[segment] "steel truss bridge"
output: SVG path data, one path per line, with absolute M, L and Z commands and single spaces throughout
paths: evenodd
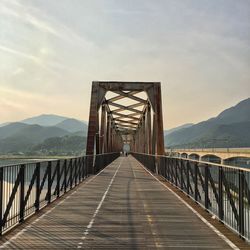
M 250 249 L 250 170 L 242 168 L 178 157 L 166 156 L 164 150 L 161 86 L 158 82 L 101 82 L 92 83 L 87 148 L 87 152 L 85 156 L 32 163 L 5 166 L 0 168 L 0 248 L 13 249 L 188 249 Z M 129 145 L 131 153 L 127 157 L 121 154 L 125 145 Z

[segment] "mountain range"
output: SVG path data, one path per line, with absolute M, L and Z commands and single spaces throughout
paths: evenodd
M 187 147 L 193 148 L 212 147 L 250 147 L 250 98 L 249 98 L 242 101 L 235 106 L 232 107 L 225 110 L 215 117 L 202 122 L 185 127 L 180 127 L 171 131 L 165 135 L 165 145 L 168 147 L 174 147 L 178 148 Z
M 179 130 L 185 128 L 191 127 L 193 124 L 194 123 L 187 123 L 185 124 L 184 124 L 180 126 L 178 126 L 174 128 L 166 130 L 164 130 L 164 136 L 171 134 L 171 133 Z
M 68 141 L 72 136 L 76 142 L 77 138 L 80 141 L 86 141 L 87 128 L 87 123 L 76 119 L 55 115 L 49 115 L 45 114 L 42 115 L 26 119 L 19 122 L 9 123 L 0 126 L 0 154 L 19 153 L 24 154 L 28 152 L 32 152 L 36 149 L 37 150 L 41 144 L 45 142 L 46 146 L 46 140 L 50 138 L 58 143 L 59 139 L 57 138 L 64 138 L 64 143 L 66 139 Z M 72 149 L 64 153 L 66 154 L 70 151 L 72 154 Z M 61 146 L 60 152 L 63 152 L 62 145 Z M 83 150 L 79 145 L 79 150 Z M 65 144 L 63 148 L 67 148 Z M 44 153 L 46 151 L 43 147 Z
M 50 114 L 41 115 L 25 119 L 19 122 L 7 123 L 0 125 L 0 154 L 20 154 L 51 155 L 55 154 L 66 155 L 73 155 L 82 153 L 85 150 L 87 130 L 87 123 L 76 119 Z M 235 106 L 225 110 L 215 117 L 196 124 L 189 123 L 175 128 L 164 131 L 165 141 L 166 147 L 173 147 L 177 148 L 188 147 L 192 148 L 213 147 L 250 147 L 250 98 L 242 101 Z

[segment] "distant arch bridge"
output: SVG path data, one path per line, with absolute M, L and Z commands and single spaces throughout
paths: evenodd
M 168 155 L 185 158 L 202 161 L 212 162 L 215 163 L 229 165 L 245 167 L 249 167 L 250 169 L 250 148 L 204 148 L 202 149 L 167 149 L 166 151 Z

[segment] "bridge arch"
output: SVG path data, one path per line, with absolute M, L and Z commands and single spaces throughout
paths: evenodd
M 188 154 L 186 153 L 181 153 L 181 158 L 188 158 Z
M 212 154 L 205 154 L 207 155 L 203 155 L 201 158 L 201 161 L 203 161 L 215 163 L 220 164 L 222 160 L 221 158 L 216 155 Z
M 181 154 L 178 152 L 174 152 L 176 153 L 173 153 L 175 157 L 181 157 Z
M 234 166 L 243 167 L 250 168 L 250 157 L 234 156 L 235 157 L 231 157 L 223 160 L 223 163 L 226 165 L 230 165 Z
M 200 159 L 200 155 L 195 153 L 191 153 L 193 154 L 189 154 L 188 158 L 191 159 L 195 160 L 199 160 Z
M 181 157 L 181 154 L 178 152 L 166 152 L 166 154 L 165 152 L 166 156 L 173 157 L 177 157 L 177 158 Z

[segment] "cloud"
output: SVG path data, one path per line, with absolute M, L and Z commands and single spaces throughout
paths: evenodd
M 9 97 L 13 96 L 19 98 L 32 99 L 43 99 L 44 97 L 43 95 L 32 92 L 26 91 L 15 89 L 8 87 L 4 86 L 0 86 L 0 98 L 2 99 L 4 97 Z
M 27 59 L 31 60 L 36 63 L 39 63 L 40 62 L 40 58 L 26 53 L 16 50 L 6 46 L 0 44 L 0 50 L 2 50 L 2 51 L 10 53 L 15 55 L 20 56 Z
M 1 10 L 2 14 L 8 15 L 19 19 L 23 22 L 29 23 L 29 24 L 42 31 L 57 35 L 57 31 L 50 25 L 42 20 L 29 13 L 30 10 L 28 9 L 26 4 L 24 5 L 20 4 L 22 3 L 16 4 L 14 4 L 14 7 L 12 1 L 8 2 L 2 2 L 0 12 Z
M 54 18 L 41 11 L 37 8 L 33 6 L 28 6 L 27 3 L 23 4 L 19 2 L 12 7 L 12 2 L 5 1 L 5 6 L 3 1 L 0 11 L 4 14 L 12 16 L 19 19 L 21 23 L 26 23 L 30 25 L 41 32 L 49 34 L 54 36 L 59 39 L 61 39 L 73 45 L 73 44 L 81 47 L 86 50 L 94 47 L 94 42 L 89 41 L 84 37 L 80 35 L 73 31 L 73 29 L 58 21 Z
M 0 100 L 0 104 L 6 107 L 17 110 L 21 110 L 25 108 L 25 107 L 26 106 L 21 103 L 19 103 L 15 101 L 11 101 L 5 98 L 1 97 Z
M 20 67 L 18 68 L 14 71 L 12 75 L 15 76 L 20 74 L 24 72 L 24 69 Z
M 56 77 L 61 77 L 61 75 L 60 74 L 49 67 L 47 67 L 47 63 L 43 61 L 44 60 L 40 57 L 39 57 L 20 51 L 14 49 L 0 44 L 0 50 L 1 50 L 8 53 L 24 58 L 30 60 L 36 64 L 40 67 L 44 69 L 48 72 L 52 74 L 58 76 Z
M 249 91 L 249 42 L 248 21 L 249 5 L 242 1 L 223 0 L 219 1 L 211 0 L 201 3 L 195 0 L 185 1 L 179 0 L 159 1 L 141 0 L 126 1 L 106 0 L 93 0 L 75 1 L 61 0 L 59 5 L 57 1 L 45 0 L 27 1 L 7 0 L 0 0 L 1 30 L 0 44 L 1 60 L 7 63 L 1 63 L 1 80 L 0 85 L 12 86 L 12 94 L 19 102 L 28 101 L 27 109 L 33 112 L 35 108 L 40 111 L 42 107 L 50 110 L 58 108 L 69 113 L 76 112 L 85 112 L 87 117 L 89 101 L 89 92 L 91 80 L 155 80 L 163 82 L 163 100 L 167 102 L 165 118 L 173 127 L 177 120 L 173 114 L 181 112 L 184 106 L 189 112 L 189 119 L 196 117 L 195 121 L 202 116 L 206 116 L 198 107 L 206 107 L 209 113 L 211 109 L 210 95 L 214 97 L 214 106 L 232 98 L 225 90 L 234 92 L 239 98 Z M 184 116 L 179 116 L 178 123 L 186 122 Z M 31 105 L 37 100 L 32 98 L 33 93 L 40 105 Z M 203 99 L 195 98 L 193 102 L 191 98 L 194 94 Z M 28 92 L 13 92 L 18 89 Z M 36 97 L 36 93 L 42 93 L 41 97 Z M 47 101 L 50 97 L 54 102 Z M 23 94 L 26 101 L 21 98 Z M 203 97 L 206 92 L 208 97 Z

